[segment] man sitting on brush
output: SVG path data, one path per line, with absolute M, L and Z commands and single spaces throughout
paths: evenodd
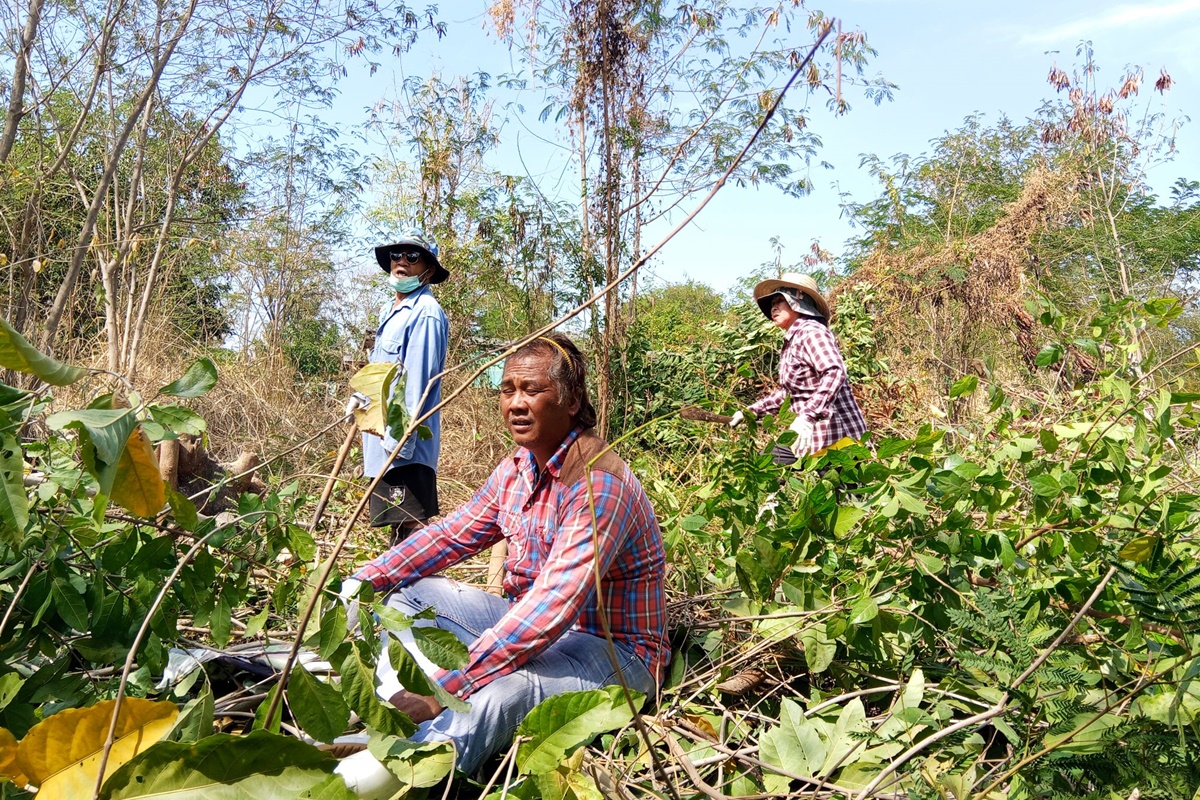
M 469 661 L 461 670 L 442 671 L 410 648 L 434 681 L 471 705 L 467 713 L 445 709 L 435 698 L 412 694 L 401 687 L 385 656 L 381 661 L 379 694 L 420 724 L 415 742 L 454 741 L 461 771 L 471 774 L 509 743 L 519 723 L 534 706 L 552 695 L 619 684 L 618 667 L 627 687 L 646 694 L 654 693 L 670 654 L 665 640 L 664 555 L 661 533 L 650 503 L 634 474 L 592 430 L 597 418 L 585 385 L 585 363 L 573 341 L 560 333 L 531 340 L 507 360 L 500 389 L 500 410 L 517 446 L 469 502 L 441 521 L 423 529 L 367 564 L 342 585 L 344 597 L 355 591 L 359 580 L 389 594 L 386 605 L 413 616 L 432 606 L 437 618 L 416 622 L 449 630 L 469 646 Z M 444 577 L 429 577 L 505 539 L 508 545 L 503 598 Z M 617 663 L 611 657 L 602 614 L 611 633 Z

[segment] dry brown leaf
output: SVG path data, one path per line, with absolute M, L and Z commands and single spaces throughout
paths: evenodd
M 737 673 L 721 683 L 717 684 L 716 689 L 723 693 L 738 696 L 743 695 L 759 687 L 767 678 L 766 673 L 756 668 L 748 668 Z

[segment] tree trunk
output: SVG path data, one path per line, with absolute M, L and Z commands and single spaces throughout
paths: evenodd
M 6 163 L 11 153 L 17 134 L 19 124 L 24 115 L 24 97 L 29 55 L 37 32 L 44 0 L 30 0 L 24 29 L 16 53 L 11 93 L 3 132 L 0 136 L 0 163 Z
M 192 0 L 176 28 L 175 34 L 168 40 L 143 91 L 136 99 L 125 122 L 106 160 L 105 167 L 91 200 L 85 220 L 78 237 L 69 266 L 47 316 L 41 343 L 42 349 L 53 352 L 57 337 L 58 328 L 71 296 L 84 260 L 92 242 L 96 222 L 126 145 L 144 109 L 157 89 L 158 83 L 175 49 L 186 31 L 199 0 Z M 97 55 L 103 59 L 104 52 Z

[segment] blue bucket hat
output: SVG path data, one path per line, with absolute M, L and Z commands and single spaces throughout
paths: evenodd
M 434 274 L 429 283 L 438 284 L 446 280 L 449 276 L 449 272 L 439 262 L 437 244 L 420 229 L 413 226 L 402 231 L 393 243 L 375 247 L 375 253 L 378 264 L 383 271 L 390 274 L 391 270 L 390 252 L 401 247 L 414 247 L 420 250 L 434 267 Z

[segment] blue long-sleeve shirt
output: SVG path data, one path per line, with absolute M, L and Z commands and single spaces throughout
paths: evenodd
M 441 379 L 435 377 L 444 370 L 448 343 L 448 319 L 427 285 L 405 297 L 398 307 L 393 308 L 394 300 L 387 301 L 381 310 L 375 345 L 370 357 L 371 362 L 387 362 L 402 363 L 406 376 L 405 405 L 413 416 L 423 414 L 441 401 Z M 428 466 L 436 471 L 440 444 L 440 411 L 424 422 L 433 435 L 427 440 L 414 435 L 405 443 L 392 466 L 417 463 Z M 374 434 L 363 434 L 364 475 L 371 477 L 377 476 L 398 442 L 389 435 L 382 439 Z M 431 382 L 432 388 L 423 405 L 420 399 Z

